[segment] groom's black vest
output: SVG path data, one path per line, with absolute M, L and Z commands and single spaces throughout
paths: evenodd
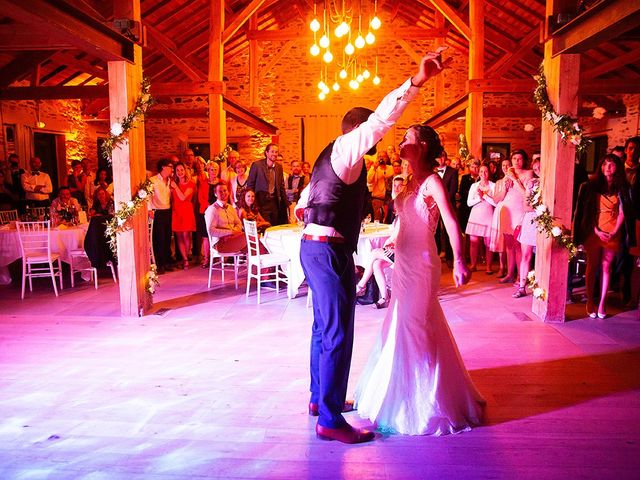
M 366 170 L 363 162 L 361 175 L 353 184 L 348 185 L 339 178 L 334 171 L 331 164 L 331 154 L 333 147 L 332 141 L 321 153 L 315 163 L 310 182 L 310 194 L 304 217 L 306 224 L 311 223 L 332 227 L 345 238 L 348 246 L 355 252 L 360 231 L 366 184 Z

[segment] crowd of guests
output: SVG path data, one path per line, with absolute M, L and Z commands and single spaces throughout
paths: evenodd
M 467 260 L 471 271 L 479 271 L 483 262 L 485 275 L 495 274 L 499 283 L 514 286 L 513 297 L 518 299 L 527 295 L 528 273 L 533 266 L 537 234 L 536 214 L 528 200 L 540 183 L 540 155 L 536 153 L 530 158 L 525 150 L 514 150 L 509 159 L 496 152 L 483 161 L 471 157 L 462 168 L 457 159 L 449 160 L 445 152 L 438 160 L 437 173 L 441 178 L 466 238 Z M 573 241 L 586 255 L 586 312 L 593 318 L 606 318 L 606 299 L 614 277 L 623 302 L 627 308 L 638 308 L 638 258 L 640 250 L 636 245 L 638 231 L 637 211 L 640 204 L 640 187 L 636 181 L 640 154 L 640 137 L 632 137 L 599 160 L 593 173 L 589 176 L 580 163 L 576 162 L 573 183 Z M 389 223 L 393 222 L 393 198 L 410 174 L 396 155 L 392 146 L 366 161 L 370 196 L 364 209 L 375 219 Z M 357 295 L 364 295 L 368 281 L 373 277 L 381 295 L 375 307 L 384 308 L 388 303 L 389 293 L 384 269 L 393 263 L 393 252 L 385 248 L 375 251 L 357 286 Z M 441 227 L 435 232 L 439 250 L 449 266 L 452 259 L 450 247 Z
M 290 172 L 285 173 L 277 144 L 268 144 L 264 151 L 264 157 L 249 164 L 235 151 L 230 152 L 226 162 L 206 161 L 187 149 L 181 160 L 175 156 L 158 161 L 157 174 L 149 176 L 154 185 L 154 193 L 150 199 L 150 214 L 153 218 L 153 229 L 152 240 L 155 260 L 160 274 L 179 268 L 188 269 L 193 262 L 199 262 L 203 268 L 209 268 L 211 247 L 219 253 L 240 252 L 246 248 L 242 219 L 255 220 L 260 233 L 270 226 L 296 222 L 293 212 L 302 190 L 309 182 L 309 174 L 304 174 L 305 162 L 294 161 L 290 162 Z

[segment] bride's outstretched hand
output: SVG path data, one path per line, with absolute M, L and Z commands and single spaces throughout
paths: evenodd
M 459 287 L 468 283 L 471 277 L 471 273 L 465 263 L 461 261 L 455 261 L 453 269 L 453 275 L 455 286 Z

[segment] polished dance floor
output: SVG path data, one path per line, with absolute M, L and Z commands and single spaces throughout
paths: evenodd
M 154 314 L 134 319 L 119 318 L 117 288 L 105 278 L 96 292 L 87 282 L 64 290 L 57 299 L 44 279 L 36 284 L 34 292 L 21 301 L 19 285 L 0 287 L 0 479 L 368 479 L 632 479 L 640 472 L 640 321 L 637 311 L 621 312 L 612 308 L 613 316 L 604 320 L 584 318 L 583 305 L 569 305 L 569 323 L 545 325 L 530 313 L 530 297 L 512 300 L 512 291 L 479 271 L 467 288 L 452 289 L 446 267 L 440 298 L 468 369 L 488 404 L 486 424 L 467 433 L 440 438 L 379 435 L 373 443 L 351 446 L 315 439 L 314 420 L 307 415 L 308 389 L 308 352 L 311 315 L 304 296 L 288 301 L 283 293 L 266 292 L 259 307 L 254 294 L 246 299 L 243 280 L 237 292 L 231 282 L 206 290 L 206 270 L 195 268 L 164 275 L 155 299 Z M 350 386 L 354 387 L 385 313 L 368 306 L 358 306 L 356 320 L 356 336 Z M 369 425 L 354 412 L 346 416 L 356 426 Z

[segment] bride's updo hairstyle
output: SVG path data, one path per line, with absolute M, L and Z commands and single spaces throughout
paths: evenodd
M 426 170 L 430 171 L 437 167 L 438 163 L 436 159 L 442 154 L 443 150 L 439 136 L 433 128 L 429 126 L 421 124 L 416 124 L 408 128 L 415 130 L 419 141 L 426 143 L 427 147 L 427 150 L 421 161 L 425 163 Z

